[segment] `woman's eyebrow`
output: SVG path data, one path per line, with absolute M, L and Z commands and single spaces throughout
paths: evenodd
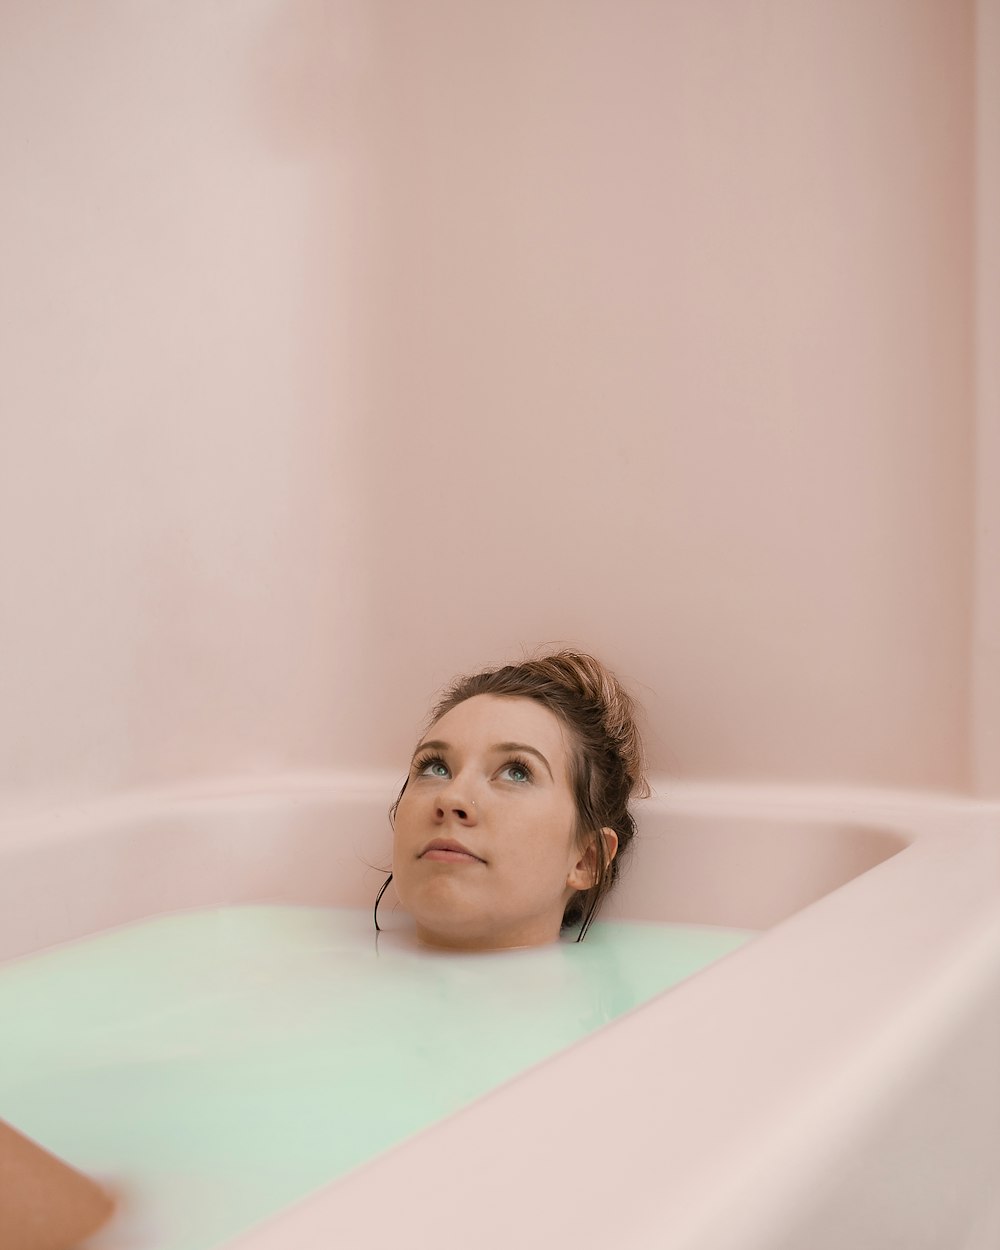
M 550 777 L 554 782 L 554 776 L 551 768 L 547 760 L 541 752 L 534 748 L 526 744 L 514 742 L 497 743 L 494 748 L 497 752 L 518 751 L 522 751 L 527 752 L 537 757 L 544 765 L 549 773 Z
M 418 744 L 413 753 L 411 760 L 423 751 L 428 749 L 432 749 L 445 751 L 449 749 L 449 744 L 440 740 L 429 740 Z
M 551 779 L 555 779 L 548 761 L 541 752 L 527 744 L 512 742 L 496 743 L 491 750 L 497 753 L 516 751 L 524 751 L 536 756 L 543 764 L 549 773 Z M 447 751 L 451 749 L 449 744 L 442 740 L 429 740 L 418 744 L 411 759 L 415 757 L 423 751 L 430 749 L 442 751 Z

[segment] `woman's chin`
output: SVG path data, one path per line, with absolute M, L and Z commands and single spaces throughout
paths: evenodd
M 425 880 L 404 880 L 398 894 L 402 907 L 415 922 L 417 940 L 424 946 L 444 950 L 501 950 L 547 945 L 557 941 L 561 930 L 563 899 L 557 899 L 551 908 L 495 911 L 480 890 L 469 888 L 471 884 L 455 874 L 441 874 Z

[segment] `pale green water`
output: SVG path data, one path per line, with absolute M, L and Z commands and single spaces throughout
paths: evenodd
M 214 1245 L 467 1103 L 745 943 L 753 934 L 704 927 L 596 922 L 583 944 L 564 943 L 538 950 L 470 956 L 415 951 L 400 936 L 384 935 L 376 950 L 369 911 L 249 905 L 162 916 L 0 967 L 0 1116 L 89 1174 L 114 1179 L 127 1198 L 102 1246 L 142 1246 L 144 1250 L 201 1250 Z

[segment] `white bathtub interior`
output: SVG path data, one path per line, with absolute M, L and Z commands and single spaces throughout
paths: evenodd
M 244 1235 L 240 1246 L 280 1246 L 311 1228 L 349 1230 L 353 1245 L 380 1245 L 415 1225 L 435 1229 L 436 1245 L 459 1245 L 458 1228 L 441 1230 L 431 1197 L 441 1167 L 456 1177 L 464 1211 L 501 1183 L 530 1190 L 541 1217 L 535 1245 L 556 1234 L 557 1211 L 544 1195 L 566 1170 L 573 1140 L 599 1125 L 601 1140 L 630 1142 L 608 1167 L 622 1185 L 637 1177 L 641 1189 L 616 1225 L 596 1216 L 586 1237 L 639 1246 L 657 1229 L 684 1247 L 790 1247 L 837 1244 L 815 1239 L 817 1225 L 842 1232 L 851 1209 L 860 1229 L 885 1216 L 879 1202 L 899 1203 L 900 1170 L 880 1190 L 871 1161 L 918 1117 L 914 1148 L 937 1181 L 923 1184 L 899 1226 L 916 1228 L 949 1192 L 952 1224 L 983 1219 L 983 1170 L 996 1155 L 987 1051 L 997 1036 L 993 1001 L 984 990 L 997 985 L 997 840 L 979 813 L 820 801 L 779 801 L 680 788 L 643 809 L 636 856 L 607 912 L 609 919 L 662 920 L 760 930 L 752 943 L 562 1054 Z M 339 778 L 280 780 L 249 793 L 234 786 L 123 801 L 89 814 L 55 812 L 5 836 L 4 860 L 16 905 L 0 918 L 7 957 L 167 911 L 257 902 L 359 907 L 372 902 L 389 846 L 385 812 L 392 789 Z M 519 1235 L 516 1216 L 499 1212 L 481 1244 L 499 1247 Z M 377 1206 L 383 1186 L 403 1188 L 411 1205 L 397 1213 Z M 967 1139 L 971 1164 L 957 1177 L 954 1151 L 933 1143 Z M 741 1214 L 735 1226 L 716 1204 L 722 1192 Z M 948 1100 L 931 1074 L 943 1068 L 952 1074 Z M 665 1208 L 650 1197 L 661 1190 L 671 1196 Z M 597 1074 L 617 1073 L 606 1092 Z M 517 1126 L 534 1125 L 528 1142 Z

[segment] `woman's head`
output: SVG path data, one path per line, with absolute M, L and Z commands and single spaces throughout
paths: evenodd
M 395 808 L 393 876 L 402 903 L 414 917 L 422 941 L 464 949 L 537 945 L 554 940 L 562 927 L 581 922 L 581 935 L 615 879 L 635 830 L 628 799 L 648 793 L 632 700 L 608 670 L 592 657 L 569 651 L 473 674 L 455 681 L 435 707 Z

